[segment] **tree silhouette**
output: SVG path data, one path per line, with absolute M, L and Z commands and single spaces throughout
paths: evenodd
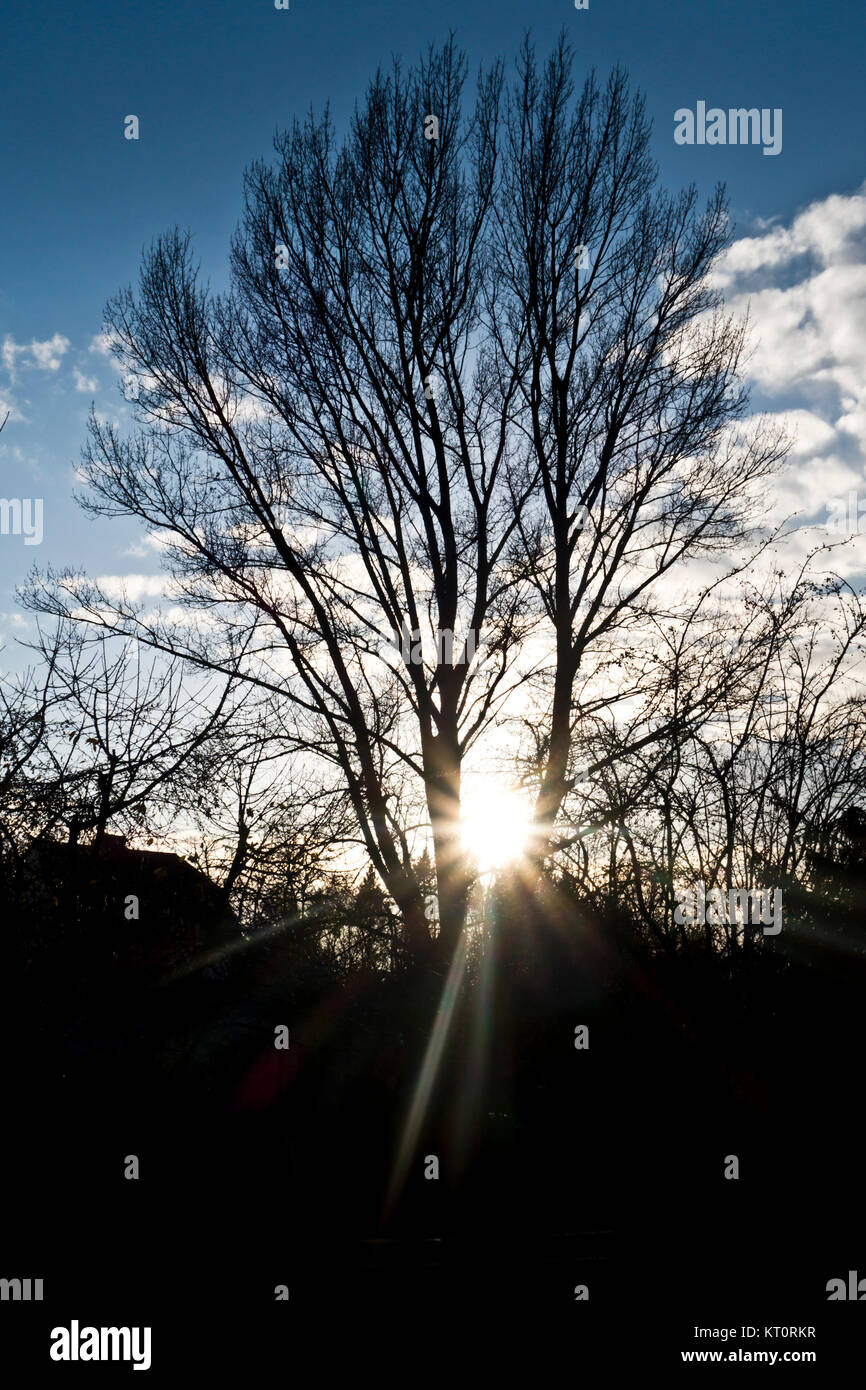
M 141 428 L 129 439 L 93 416 L 84 464 L 93 514 L 135 516 L 162 535 L 180 601 L 202 620 L 177 623 L 102 594 L 79 574 L 49 574 L 31 590 L 31 604 L 121 631 L 206 669 L 230 670 L 279 699 L 296 750 L 326 768 L 348 801 L 370 861 L 400 911 L 404 943 L 413 958 L 447 962 L 464 927 L 474 871 L 460 843 L 461 782 L 466 757 L 539 673 L 535 826 L 528 867 L 542 863 L 572 780 L 577 675 L 603 659 L 614 636 L 649 621 L 653 587 L 694 554 L 725 550 L 743 537 L 756 491 L 782 456 L 779 438 L 735 429 L 746 403 L 738 372 L 743 333 L 723 316 L 706 278 L 729 233 L 721 192 L 700 212 L 693 188 L 674 199 L 658 189 L 643 106 L 617 71 L 603 88 L 591 73 L 575 100 L 570 48 L 562 39 L 541 70 L 527 41 L 509 90 L 499 63 L 480 75 L 475 106 L 463 114 L 466 63 L 451 40 L 409 71 L 378 72 L 339 147 L 328 112 L 276 137 L 274 164 L 255 163 L 246 175 L 244 216 L 231 248 L 232 291 L 218 298 L 202 285 L 187 234 L 160 236 L 144 258 L 137 295 L 128 288 L 107 306 L 107 327 Z M 429 921 L 415 863 L 429 837 L 435 866 L 438 930 Z M 536 631 L 546 654 L 529 660 L 526 638 Z

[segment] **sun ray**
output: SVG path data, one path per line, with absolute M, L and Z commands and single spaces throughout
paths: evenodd
M 450 1028 L 465 969 L 467 953 L 465 933 L 460 933 L 419 1074 L 410 1108 L 404 1128 L 385 1203 L 384 1214 L 385 1220 L 391 1214 L 402 1191 L 427 1112 Z

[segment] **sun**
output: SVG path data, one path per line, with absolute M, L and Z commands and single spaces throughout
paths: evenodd
M 500 785 L 486 781 L 484 785 L 469 788 L 464 796 L 461 820 L 461 837 L 464 850 L 473 858 L 482 874 L 499 869 L 520 857 L 527 840 L 530 826 L 530 807 L 524 799 Z

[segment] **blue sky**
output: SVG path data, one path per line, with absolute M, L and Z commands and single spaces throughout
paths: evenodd
M 784 499 L 814 505 L 808 486 L 820 457 L 823 496 L 862 480 L 866 443 L 866 332 L 858 326 L 866 299 L 864 164 L 866 25 L 851 4 L 731 0 L 722 6 L 601 0 L 578 12 L 571 1 L 441 0 L 435 5 L 298 0 L 281 12 L 268 0 L 128 4 L 48 1 L 4 14 L 0 95 L 0 403 L 13 412 L 0 441 L 0 495 L 44 499 L 44 543 L 28 547 L 21 536 L 0 535 L 0 640 L 9 644 L 17 630 L 13 593 L 32 563 L 85 565 L 92 574 L 157 573 L 158 561 L 133 524 L 89 522 L 71 500 L 74 474 L 91 399 L 106 416 L 120 411 L 112 362 L 93 347 L 106 297 L 136 278 L 142 246 L 175 222 L 190 228 L 211 283 L 222 285 L 229 237 L 239 215 L 242 172 L 249 160 L 269 153 L 274 128 L 328 99 L 340 123 L 378 65 L 398 51 L 408 60 L 455 29 L 475 71 L 479 62 L 514 54 L 528 26 L 542 55 L 563 27 L 575 38 L 579 66 L 624 64 L 647 97 L 662 180 L 670 188 L 694 179 L 704 191 L 725 180 L 741 243 L 724 271 L 732 302 L 745 308 L 747 295 L 764 344 L 753 372 L 757 402 L 795 411 L 808 447 L 793 462 Z M 776 157 L 763 156 L 760 147 L 678 146 L 673 141 L 674 111 L 700 101 L 712 105 L 783 108 L 783 151 Z M 123 139 L 123 119 L 139 116 L 140 140 Z

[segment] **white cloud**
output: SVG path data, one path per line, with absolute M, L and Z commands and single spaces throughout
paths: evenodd
M 108 332 L 101 332 L 92 337 L 88 352 L 97 354 L 107 357 L 111 355 L 112 347 L 116 336 Z
M 55 371 L 59 368 L 63 356 L 70 346 L 69 340 L 57 332 L 51 339 L 40 342 L 33 340 L 30 345 L 30 351 L 34 360 L 34 365 L 41 369 Z
M 851 262 L 859 264 L 863 263 L 863 238 L 866 231 L 866 187 L 853 195 L 833 195 L 809 206 L 796 217 L 789 228 L 774 225 L 764 235 L 741 238 L 734 242 L 717 267 L 715 279 L 720 286 L 728 286 L 747 276 L 779 270 L 800 257 L 808 257 L 816 267 L 826 268 Z
M 833 195 L 808 206 L 786 226 L 773 219 L 731 245 L 714 277 L 729 310 L 749 318 L 749 352 L 742 369 L 753 390 L 753 408 L 759 409 L 771 430 L 780 426 L 793 442 L 786 462 L 768 490 L 761 521 L 769 527 L 792 522 L 760 563 L 781 566 L 793 575 L 815 548 L 826 547 L 826 566 L 860 584 L 866 568 L 866 185 L 852 195 Z M 690 573 L 700 579 L 703 572 L 699 561 Z
M 828 451 L 836 439 L 836 430 L 818 415 L 808 410 L 799 408 L 775 413 L 768 413 L 766 417 L 768 421 L 782 428 L 792 441 L 791 457 L 806 455 L 813 457 Z
M 825 528 L 830 503 L 854 493 L 866 499 L 866 186 L 852 195 L 832 195 L 800 211 L 789 227 L 774 224 L 763 233 L 736 240 L 722 261 L 716 280 L 725 293 L 727 306 L 737 314 L 749 314 L 752 352 L 745 369 L 775 421 L 784 425 L 795 440 L 786 467 L 777 481 L 769 522 L 797 512 L 806 530 L 786 543 L 792 556 L 804 545 L 839 539 Z M 854 536 L 852 545 L 832 554 L 851 573 L 866 562 L 866 534 Z
M 0 352 L 0 357 L 10 376 L 14 376 L 18 366 L 33 367 L 41 370 L 56 371 L 60 366 L 62 358 L 71 345 L 69 341 L 63 334 L 55 333 L 52 338 L 40 341 L 34 338 L 29 344 L 17 343 L 9 333 L 4 338 Z
M 772 489 L 772 502 L 765 515 L 767 524 L 776 525 L 796 514 L 801 523 L 815 522 L 823 524 L 826 519 L 828 499 L 845 497 L 849 490 L 858 488 L 863 482 L 862 473 L 834 454 L 820 459 L 819 485 L 816 487 L 816 468 L 814 459 L 798 453 L 789 455 L 789 462 Z
M 157 530 L 159 531 L 148 532 L 143 539 L 143 544 L 153 550 L 160 552 L 164 552 L 168 546 L 177 543 L 177 539 L 171 531 L 167 529 Z
M 111 599 L 126 599 L 132 602 L 136 602 L 144 598 L 163 597 L 172 582 L 164 575 L 148 575 L 137 573 L 131 573 L 124 575 L 107 575 L 99 577 L 93 582 Z
M 26 418 L 17 407 L 12 397 L 4 392 L 0 394 L 0 424 L 5 419 L 8 413 L 8 423 L 12 423 L 16 421 L 24 421 Z
M 32 618 L 27 614 L 12 610 L 0 612 L 0 622 L 18 631 L 26 631 L 32 624 Z
M 15 364 L 17 355 L 25 351 L 26 348 L 15 343 L 11 336 L 7 335 L 3 341 L 2 347 L 0 347 L 0 358 L 2 358 L 3 365 L 10 374 L 14 372 Z
M 98 423 L 104 427 L 111 427 L 119 430 L 121 427 L 121 421 L 118 416 L 124 413 L 122 407 L 119 412 L 115 414 L 109 414 L 103 411 L 95 410 L 95 417 Z
M 208 629 L 217 634 L 220 630 L 219 622 L 213 615 L 196 610 L 178 606 L 174 606 L 164 610 L 154 610 L 148 614 L 143 614 L 143 620 L 150 621 L 163 620 L 172 626 L 179 628 L 185 627 L 197 630 Z M 213 654 L 218 657 L 219 653 L 215 646 Z
M 74 369 L 75 387 L 76 391 L 84 393 L 94 394 L 98 388 L 98 380 L 94 377 L 89 377 L 85 375 L 77 368 Z
M 772 394 L 803 385 L 819 401 L 835 388 L 837 407 L 843 394 L 852 398 L 852 404 L 860 400 L 866 390 L 866 373 L 864 369 L 866 341 L 866 257 L 862 265 L 845 264 L 828 268 L 787 288 L 767 288 L 750 295 L 733 293 L 727 296 L 728 306 L 740 315 L 748 311 L 752 322 L 755 351 L 747 369 L 758 385 Z

